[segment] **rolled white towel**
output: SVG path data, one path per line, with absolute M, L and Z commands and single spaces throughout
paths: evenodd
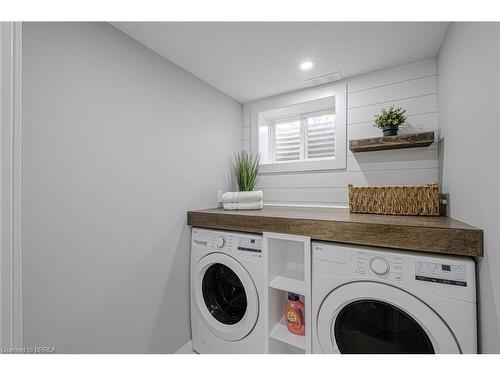
M 222 197 L 223 203 L 241 203 L 256 202 L 263 201 L 263 191 L 249 191 L 247 192 L 228 192 L 224 193 Z
M 261 202 L 254 202 L 234 203 L 230 202 L 226 203 L 223 204 L 223 208 L 226 210 L 258 210 L 263 208 L 263 201 L 259 201 Z

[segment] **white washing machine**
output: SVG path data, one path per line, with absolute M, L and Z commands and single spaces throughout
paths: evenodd
M 313 353 L 477 353 L 477 343 L 475 264 L 471 259 L 451 256 L 444 256 L 402 251 L 316 242 L 312 242 L 312 269 Z
M 265 275 L 264 258 L 262 252 L 262 236 L 231 232 L 217 231 L 193 228 L 191 250 L 191 321 L 193 350 L 199 353 L 264 353 L 265 336 L 261 300 L 265 285 Z

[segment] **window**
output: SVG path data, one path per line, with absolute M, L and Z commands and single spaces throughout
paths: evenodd
M 296 161 L 302 161 L 322 159 L 335 157 L 335 115 L 333 110 L 327 110 L 321 112 L 306 114 L 299 116 L 271 121 L 270 125 L 271 135 L 271 148 L 272 162 L 277 163 Z
M 346 167 L 346 89 L 345 84 L 335 84 L 327 86 L 304 90 L 298 93 L 286 94 L 268 99 L 264 99 L 252 105 L 250 114 L 251 130 L 251 142 L 252 152 L 261 154 L 261 173 L 288 172 L 315 170 L 338 169 Z

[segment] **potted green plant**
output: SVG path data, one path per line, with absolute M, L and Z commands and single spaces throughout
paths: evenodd
M 390 136 L 397 135 L 399 127 L 400 126 L 405 123 L 406 119 L 405 115 L 406 111 L 400 107 L 396 108 L 393 104 L 388 109 L 382 108 L 379 113 L 375 117 L 375 121 L 374 126 L 382 129 L 384 136 Z
M 260 155 L 254 155 L 250 152 L 240 151 L 235 154 L 234 160 L 232 168 L 235 182 L 236 182 L 239 191 L 235 192 L 227 192 L 222 195 L 222 205 L 225 210 L 238 210 L 261 209 L 263 208 L 263 191 L 253 191 L 254 188 L 258 181 L 258 175 L 260 168 Z
M 260 155 L 255 155 L 254 156 L 252 152 L 240 151 L 235 154 L 233 167 L 233 171 L 236 183 L 237 183 L 239 191 L 243 192 L 248 191 L 252 191 L 258 181 L 258 175 L 260 168 Z

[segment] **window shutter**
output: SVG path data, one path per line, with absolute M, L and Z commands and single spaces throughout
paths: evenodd
M 306 133 L 305 131 L 307 156 L 308 159 L 316 158 L 335 157 L 335 127 L 334 123 L 335 115 L 331 114 L 319 115 L 321 116 L 308 117 L 305 119 Z
M 275 135 L 275 140 L 274 144 L 275 150 L 275 161 L 278 162 L 300 160 L 301 154 L 301 125 L 299 120 L 294 120 L 296 121 L 276 123 L 274 127 Z

